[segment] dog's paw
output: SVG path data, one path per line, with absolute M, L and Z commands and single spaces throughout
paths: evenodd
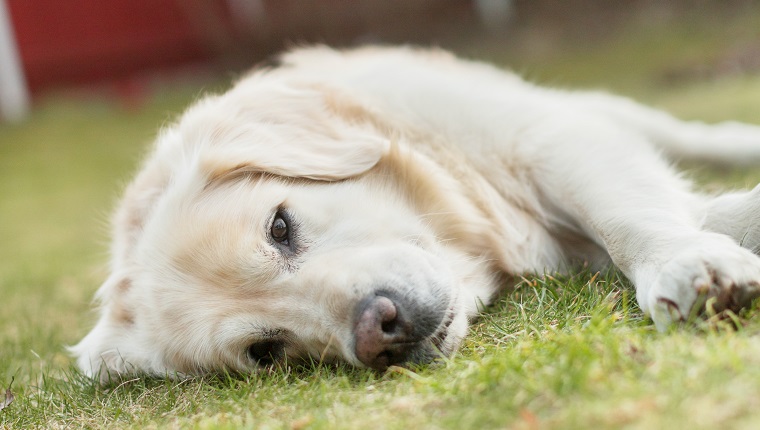
M 658 329 L 662 331 L 674 322 L 686 320 L 690 315 L 702 313 L 706 306 L 718 313 L 728 309 L 736 312 L 740 309 L 749 305 L 754 298 L 760 296 L 760 258 L 730 241 L 708 241 L 675 254 L 666 262 L 660 266 L 654 282 L 648 292 L 644 309 L 648 311 Z

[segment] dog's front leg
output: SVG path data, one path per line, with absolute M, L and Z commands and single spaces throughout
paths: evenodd
M 658 328 L 663 329 L 673 321 L 686 319 L 695 307 L 704 305 L 704 299 L 714 298 L 708 305 L 718 310 L 743 306 L 760 291 L 760 258 L 725 234 L 703 228 L 704 202 L 665 163 L 647 141 L 626 129 L 596 118 L 573 114 L 546 120 L 538 127 L 527 129 L 520 144 L 520 151 L 530 165 L 540 166 L 533 174 L 537 187 L 548 207 L 559 208 L 560 216 L 572 221 L 591 238 L 606 249 L 612 260 L 635 284 L 638 301 L 642 309 L 652 317 Z

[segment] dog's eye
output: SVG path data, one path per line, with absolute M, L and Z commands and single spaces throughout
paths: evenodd
M 270 366 L 273 364 L 284 355 L 284 342 L 277 340 L 266 340 L 251 344 L 248 348 L 247 353 L 249 358 L 260 366 Z
M 275 216 L 270 229 L 271 235 L 273 240 L 281 244 L 285 245 L 289 245 L 289 227 L 288 223 L 283 215 L 279 211 Z

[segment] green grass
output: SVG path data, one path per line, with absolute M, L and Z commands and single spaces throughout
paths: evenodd
M 93 323 L 89 300 L 105 274 L 107 242 L 107 214 L 124 181 L 128 179 L 157 128 L 191 100 L 199 89 L 182 87 L 161 91 L 140 111 L 126 110 L 109 101 L 61 97 L 44 100 L 28 122 L 18 125 L 0 125 L 0 386 L 7 386 L 14 376 L 15 401 L 0 413 L 0 428 L 287 428 L 294 429 L 525 428 L 755 428 L 760 418 L 760 315 L 756 307 L 739 315 L 740 328 L 736 331 L 714 317 L 658 334 L 636 305 L 630 284 L 614 271 L 600 274 L 583 272 L 565 278 L 533 277 L 519 281 L 514 291 L 504 294 L 476 323 L 463 348 L 451 359 L 431 366 L 382 374 L 346 368 L 315 365 L 304 368 L 282 368 L 267 374 L 238 377 L 219 376 L 186 381 L 132 380 L 107 388 L 97 387 L 74 370 L 63 346 L 78 341 Z M 545 82 L 556 71 L 560 83 L 611 88 L 664 107 L 684 117 L 711 120 L 736 119 L 760 123 L 760 75 L 724 76 L 710 81 L 695 80 L 675 85 L 655 78 L 699 54 L 711 59 L 731 41 L 713 39 L 718 30 L 708 26 L 692 37 L 683 36 L 695 28 L 691 20 L 682 26 L 664 25 L 638 33 L 629 28 L 608 41 L 540 57 L 506 49 L 502 56 L 492 46 L 488 56 L 530 72 Z M 760 181 L 760 169 L 727 170 L 687 166 L 704 186 L 744 187 Z M 758 15 L 734 17 L 731 22 L 744 27 Z M 633 57 L 640 63 L 633 71 L 623 65 Z

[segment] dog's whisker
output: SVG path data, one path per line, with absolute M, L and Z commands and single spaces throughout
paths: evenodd
M 335 334 L 331 334 L 329 338 L 327 343 L 321 352 L 319 356 L 319 365 L 323 364 L 324 360 L 327 355 L 329 350 L 332 346 L 335 339 Z

